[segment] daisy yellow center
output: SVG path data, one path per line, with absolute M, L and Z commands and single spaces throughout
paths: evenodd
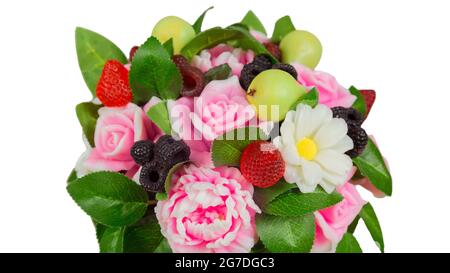
M 315 157 L 317 153 L 317 146 L 315 142 L 312 139 L 308 138 L 304 138 L 298 142 L 296 146 L 297 147 L 297 151 L 299 155 L 300 156 L 307 160 L 313 160 Z

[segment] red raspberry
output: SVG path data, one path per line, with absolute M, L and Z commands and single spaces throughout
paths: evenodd
M 376 92 L 373 90 L 360 90 L 360 91 L 364 98 L 366 105 L 367 110 L 366 113 L 366 117 L 367 117 L 375 101 L 376 97 Z
M 105 65 L 96 90 L 96 94 L 98 98 L 105 106 L 112 107 L 118 107 L 127 105 L 132 99 L 132 93 L 129 82 L 129 73 L 122 63 L 115 60 L 109 60 Z
M 129 55 L 129 62 L 131 63 L 134 57 L 134 56 L 139 48 L 139 46 L 133 46 L 135 47 L 131 48 Z
M 281 51 L 278 45 L 274 43 L 268 42 L 269 43 L 265 43 L 264 45 L 269 52 L 278 60 L 281 61 Z
M 249 144 L 244 150 L 240 162 L 240 168 L 241 172 L 248 182 L 257 187 L 263 188 L 267 188 L 276 184 L 284 176 L 285 168 L 285 163 L 280 152 L 272 143 L 265 141 L 256 141 Z

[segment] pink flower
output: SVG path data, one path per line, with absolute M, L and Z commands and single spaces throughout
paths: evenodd
M 257 41 L 263 44 L 270 42 L 270 39 L 263 33 L 255 30 L 251 30 L 250 33 Z
M 234 76 L 226 80 L 210 82 L 198 98 L 189 98 L 185 97 L 181 98 L 175 102 L 168 104 L 171 118 L 172 128 L 191 148 L 191 159 L 195 164 L 206 166 L 211 165 L 210 149 L 211 143 L 214 139 L 228 131 L 248 125 L 251 121 L 255 121 L 255 111 L 247 102 L 244 91 L 241 87 L 237 77 Z
M 347 182 L 342 186 L 338 187 L 337 190 L 344 198 L 341 202 L 331 207 L 315 212 L 316 232 L 314 244 L 312 252 L 330 252 L 334 251 L 337 245 L 347 231 L 348 227 L 353 221 L 359 213 L 361 209 L 366 203 L 359 194 L 355 186 Z M 349 176 L 353 175 L 354 171 Z
M 203 72 L 205 72 L 213 68 L 226 63 L 231 67 L 233 75 L 239 76 L 244 65 L 253 61 L 254 57 L 254 53 L 250 50 L 246 51 L 242 49 L 238 48 L 234 48 L 225 44 L 220 44 L 215 47 L 210 49 L 203 50 L 200 54 L 193 57 L 192 61 L 192 65 L 198 68 Z
M 142 110 L 135 104 L 129 103 L 126 107 L 114 108 L 104 107 L 99 110 L 99 117 L 97 121 L 94 140 L 96 145 L 90 152 L 83 164 L 85 168 L 94 171 L 104 170 L 117 171 L 129 170 L 136 166 L 130 154 L 131 148 L 136 141 L 148 139 L 154 139 L 159 132 L 154 127 L 151 122 Z
M 156 215 L 160 225 L 162 234 L 167 238 L 173 252 L 180 253 L 196 252 L 207 253 L 245 253 L 250 251 L 257 239 L 254 215 L 261 212 L 252 199 L 253 191 L 253 186 L 245 180 L 237 168 L 222 167 L 213 169 L 201 168 L 191 165 L 182 169 L 174 175 L 172 181 L 173 185 L 167 201 L 159 201 L 155 209 Z
M 356 97 L 350 93 L 351 92 L 339 84 L 333 76 L 325 72 L 315 71 L 308 68 L 302 65 L 297 63 L 293 63 L 294 68 L 297 70 L 298 76 L 297 80 L 301 84 L 309 89 L 316 87 L 319 94 L 319 103 L 324 104 L 329 107 L 334 107 L 339 106 L 350 108 L 356 99 Z

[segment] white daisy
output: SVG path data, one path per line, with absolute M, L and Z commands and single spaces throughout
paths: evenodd
M 353 165 L 350 157 L 344 153 L 353 148 L 353 143 L 350 137 L 347 136 L 347 124 L 343 119 L 337 118 L 333 118 L 331 110 L 324 105 L 319 104 L 313 110 L 310 106 L 303 104 L 299 104 L 295 111 L 289 111 L 280 129 L 281 136 L 277 137 L 273 140 L 274 145 L 280 150 L 286 163 L 286 168 L 284 176 L 285 180 L 289 183 L 296 183 L 301 191 L 305 193 L 314 191 L 319 184 L 326 192 L 331 193 L 336 187 L 345 183 L 347 176 Z

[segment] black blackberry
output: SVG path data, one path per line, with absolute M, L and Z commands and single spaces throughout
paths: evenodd
M 272 65 L 272 63 L 270 59 L 267 55 L 259 55 L 255 57 L 255 59 L 250 63 L 243 66 L 239 80 L 242 88 L 247 91 L 251 83 L 256 76 L 262 72 L 266 70 L 271 69 Z
M 179 163 L 189 160 L 190 153 L 190 149 L 184 141 L 180 140 L 176 140 L 172 137 L 168 135 L 163 135 L 165 136 L 160 137 L 156 143 L 155 152 L 155 158 L 161 159 L 162 164 L 170 165 L 170 167 Z
M 278 69 L 284 71 L 288 73 L 294 77 L 294 79 L 297 79 L 298 75 L 296 70 L 292 65 L 288 64 L 281 63 L 277 63 L 272 66 L 272 69 Z
M 350 156 L 352 158 L 356 157 L 364 152 L 366 146 L 368 142 L 368 136 L 364 129 L 360 127 L 354 126 L 349 126 L 347 135 L 352 139 L 354 146 L 355 147 L 351 150 L 346 152 L 346 154 Z
M 131 155 L 134 160 L 137 164 L 142 166 L 143 165 L 149 162 L 153 159 L 154 151 L 154 145 L 152 141 L 148 140 L 145 140 L 141 141 L 135 142 L 131 150 Z
M 146 191 L 151 192 L 161 192 L 164 190 L 165 180 L 168 174 L 169 170 L 169 166 L 165 164 L 161 164 L 158 160 L 154 160 L 145 164 L 141 169 L 139 181 Z
M 341 118 L 344 119 L 349 127 L 352 126 L 360 127 L 363 123 L 364 119 L 363 115 L 357 110 L 353 108 L 337 107 L 335 107 L 331 109 L 333 113 L 333 117 L 337 118 Z

